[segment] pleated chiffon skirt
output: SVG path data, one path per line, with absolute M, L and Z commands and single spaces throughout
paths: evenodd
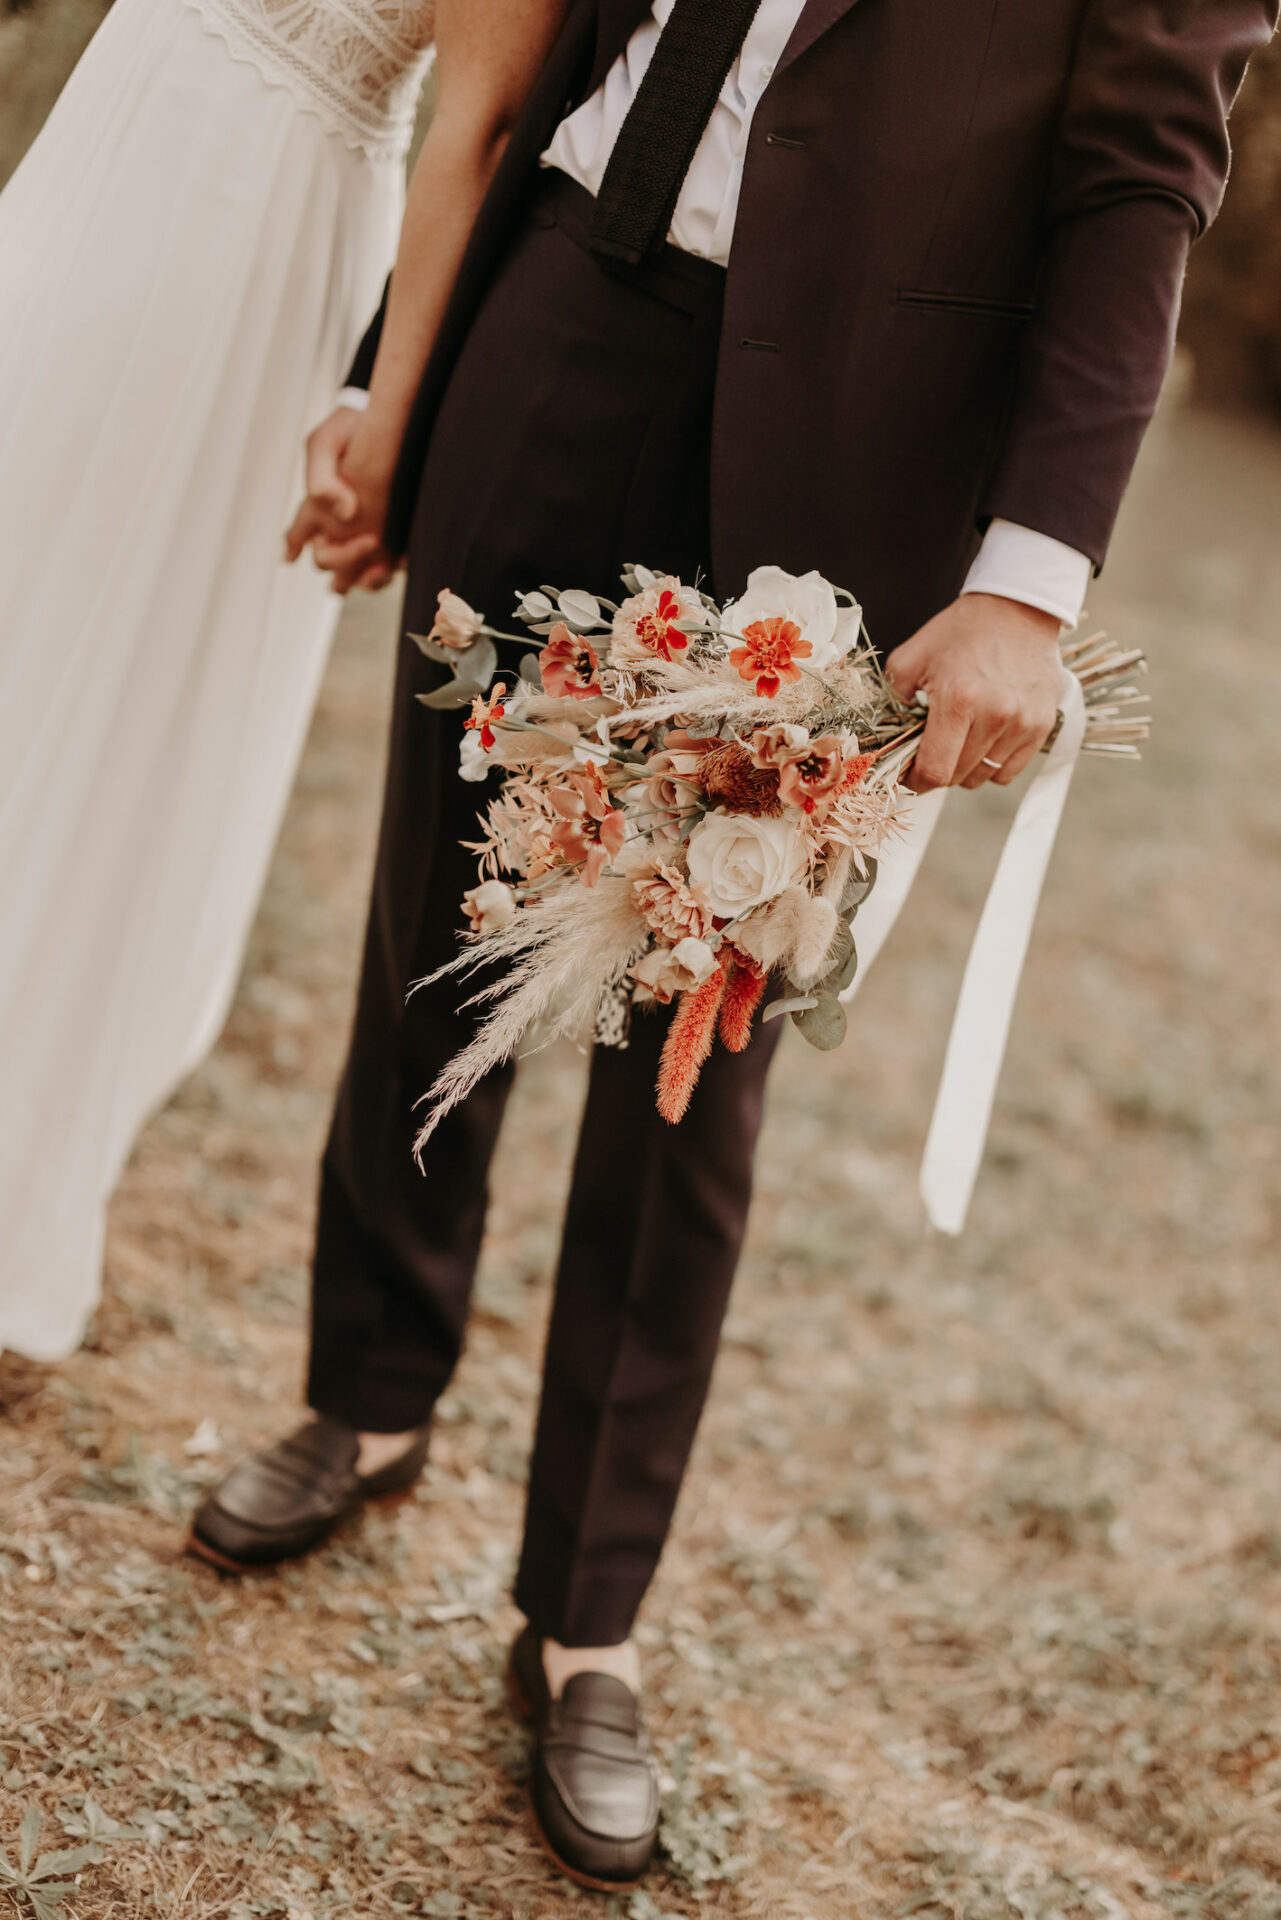
M 331 406 L 392 257 L 403 192 L 400 163 L 370 158 L 229 50 L 184 0 L 118 0 L 0 202 L 0 1346 L 51 1360 L 75 1347 L 98 1295 L 106 1204 L 141 1125 L 203 1056 L 222 1026 L 325 662 L 338 605 L 310 563 L 284 567 L 281 537 L 300 489 L 302 436 Z

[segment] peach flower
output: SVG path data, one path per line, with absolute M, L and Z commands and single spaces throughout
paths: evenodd
M 690 806 L 698 785 L 696 777 L 701 755 L 696 753 L 664 751 L 650 756 L 647 765 L 648 776 L 644 788 L 648 803 L 656 812 L 679 813 Z
M 556 624 L 540 656 L 540 670 L 544 689 L 550 696 L 583 699 L 603 694 L 603 689 L 599 677 L 599 659 L 594 649 L 584 637 L 572 634 L 568 626 L 561 622 Z
M 825 812 L 842 785 L 845 769 L 843 743 L 836 735 L 827 735 L 813 741 L 802 755 L 791 759 L 782 767 L 779 778 L 779 798 L 785 805 L 797 807 L 809 815 Z
M 660 862 L 657 868 L 637 877 L 633 884 L 637 907 L 650 929 L 661 938 L 675 943 L 688 936 L 702 939 L 712 928 L 712 914 L 694 897 L 680 872 Z
M 462 598 L 448 589 L 442 589 L 438 594 L 438 611 L 428 639 L 440 645 L 461 649 L 469 647 L 483 629 L 484 617 L 478 613 Z
M 682 620 L 706 620 L 706 611 L 699 597 L 672 575 L 659 578 L 641 593 L 624 602 L 613 619 L 610 658 L 614 665 L 648 666 L 656 660 L 671 661 L 687 651 L 690 637 L 679 627 Z
M 618 857 L 626 832 L 625 814 L 613 807 L 597 767 L 590 765 L 567 776 L 566 784 L 548 789 L 548 799 L 560 818 L 550 837 L 567 864 L 583 866 L 581 877 L 584 886 L 594 887 L 608 860 Z
M 762 770 L 780 768 L 789 761 L 798 758 L 808 749 L 810 736 L 805 728 L 796 724 L 780 723 L 767 728 L 754 730 L 749 749 L 753 766 Z
M 717 954 L 702 940 L 688 936 L 673 947 L 654 947 L 632 969 L 633 977 L 658 1003 L 667 1004 L 675 997 L 703 986 L 719 968 Z
M 515 894 L 509 886 L 495 879 L 491 879 L 468 891 L 463 897 L 463 906 L 473 934 L 483 936 L 502 930 L 514 920 L 518 910 Z

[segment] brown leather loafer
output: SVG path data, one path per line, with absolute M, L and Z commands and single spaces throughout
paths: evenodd
M 536 1740 L 531 1788 L 534 1813 L 543 1843 L 556 1866 L 576 1883 L 594 1891 L 613 1892 L 637 1886 L 652 1858 L 660 1826 L 657 1770 L 635 1695 L 614 1676 L 588 1672 L 571 1677 L 558 1700 L 551 1699 L 542 1662 L 541 1636 L 527 1626 L 511 1649 L 510 1675 L 516 1704 L 535 1720 Z
M 427 1458 L 428 1430 L 424 1426 L 405 1453 L 375 1474 L 358 1474 L 359 1435 L 342 1422 L 323 1416 L 310 1421 L 290 1437 L 239 1461 L 205 1500 L 195 1516 L 188 1542 L 189 1550 L 224 1570 L 236 1571 L 265 1566 L 306 1553 L 321 1542 L 344 1517 L 366 1501 L 405 1492 L 419 1478 Z

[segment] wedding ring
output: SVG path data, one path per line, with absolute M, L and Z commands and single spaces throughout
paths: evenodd
M 982 758 L 981 763 L 997 771 L 1001 770 L 1001 763 L 985 756 Z

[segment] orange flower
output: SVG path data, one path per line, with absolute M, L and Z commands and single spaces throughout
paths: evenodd
M 471 717 L 465 722 L 465 730 L 479 730 L 481 746 L 485 752 L 491 751 L 495 744 L 494 724 L 505 716 L 506 684 L 500 681 L 494 686 L 488 699 L 482 695 L 473 700 Z
M 874 753 L 865 753 L 853 757 L 846 761 L 840 788 L 841 793 L 850 791 L 860 783 L 875 764 L 878 756 Z
M 540 669 L 544 690 L 554 697 L 586 698 L 602 694 L 603 690 L 599 677 L 599 661 L 596 652 L 584 637 L 573 635 L 565 623 L 558 623 L 553 629 L 549 639 L 540 656 Z
M 812 655 L 812 644 L 802 636 L 801 629 L 792 621 L 775 616 L 750 624 L 744 631 L 741 645 L 730 653 L 730 662 L 745 681 L 754 681 L 757 695 L 764 698 L 775 698 L 783 681 L 794 682 L 801 678 L 801 669 L 796 662 Z

